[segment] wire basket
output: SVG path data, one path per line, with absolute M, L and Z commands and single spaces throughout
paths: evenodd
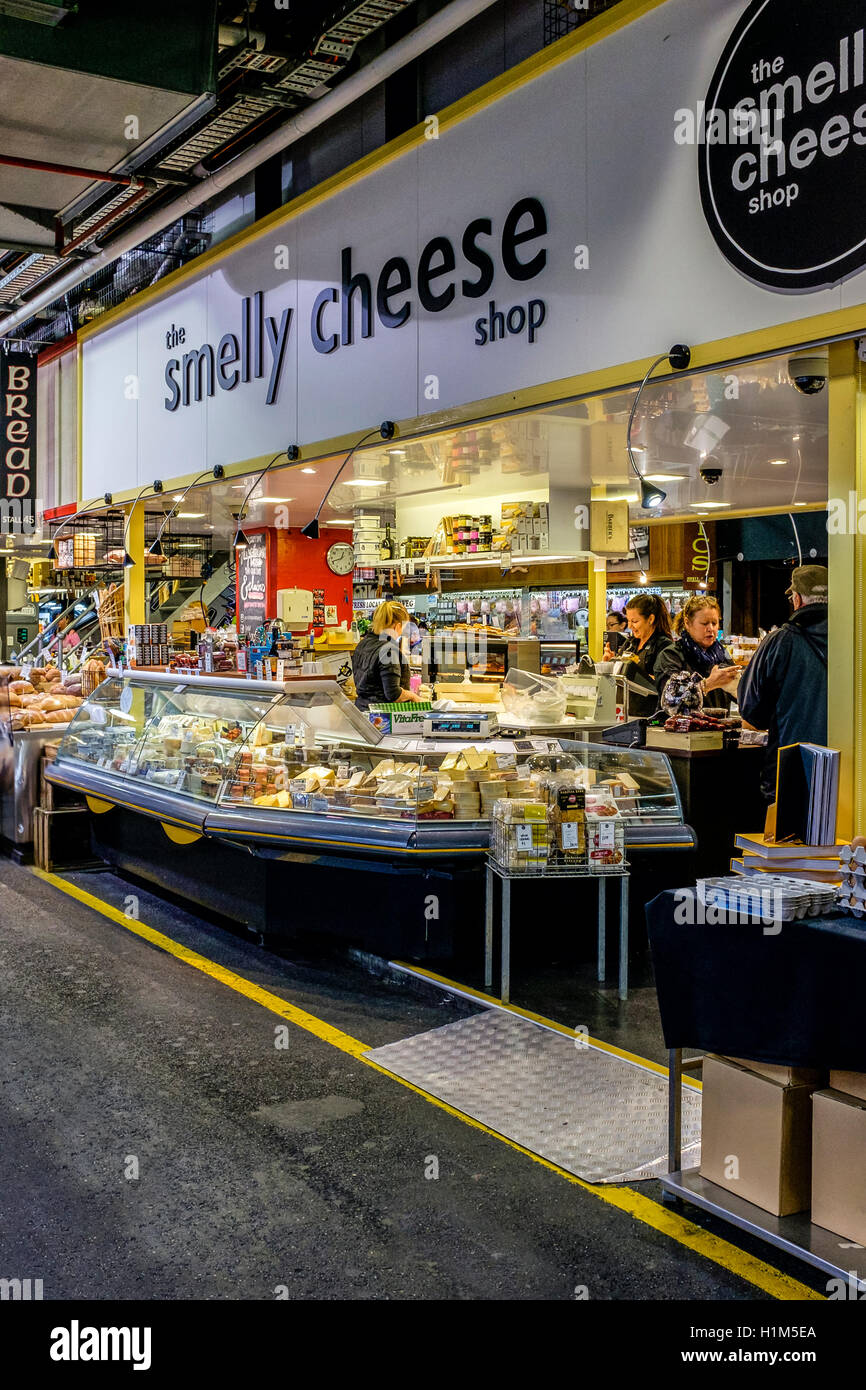
M 115 584 L 106 589 L 98 589 L 98 613 L 101 636 L 103 640 L 111 638 L 123 638 L 123 585 Z

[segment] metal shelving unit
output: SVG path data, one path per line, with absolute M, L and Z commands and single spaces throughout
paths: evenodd
M 866 1288 L 866 1248 L 812 1223 L 807 1212 L 781 1217 L 776 1217 L 701 1176 L 698 1168 L 683 1170 L 681 1159 L 681 1105 L 683 1068 L 682 1049 L 669 1049 L 669 1172 L 662 1180 L 663 1200 L 667 1203 L 689 1202 L 724 1221 L 817 1268 L 831 1276 L 846 1280 L 853 1277 Z

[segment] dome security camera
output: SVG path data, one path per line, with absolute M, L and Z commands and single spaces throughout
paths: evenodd
M 723 474 L 723 470 L 719 460 L 714 456 L 709 456 L 700 468 L 700 477 L 707 486 L 715 486 L 721 479 Z
M 826 348 L 795 353 L 788 359 L 788 372 L 790 380 L 797 390 L 806 395 L 816 394 L 824 388 L 829 370 L 829 354 Z

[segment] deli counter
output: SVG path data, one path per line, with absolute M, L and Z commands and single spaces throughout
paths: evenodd
M 584 786 L 618 796 L 629 860 L 649 853 L 655 872 L 670 851 L 694 849 L 694 837 L 683 821 L 678 792 L 665 754 L 540 736 L 479 741 L 383 735 L 327 678 L 275 682 L 130 671 L 110 675 L 74 716 L 47 776 L 54 783 L 84 793 L 91 811 L 95 849 L 111 864 L 260 931 L 288 929 L 299 901 L 320 906 L 319 920 L 370 918 L 382 933 L 397 915 L 416 913 L 418 894 L 432 879 L 454 896 L 448 933 L 469 915 L 489 843 L 489 812 L 495 797 L 532 795 L 532 772 L 568 753 Z M 419 954 L 435 954 L 445 932 L 434 919 L 421 913 L 400 944 L 410 952 L 419 932 L 424 944 Z M 387 875 L 388 910 L 366 902 L 351 874 L 360 869 Z M 671 883 L 682 881 L 682 854 L 674 854 Z M 324 865 L 340 872 L 327 878 L 300 872 Z M 343 898 L 329 904 L 339 878 Z M 353 935 L 350 921 L 340 921 L 341 934 Z M 467 897 L 465 874 L 477 880 Z

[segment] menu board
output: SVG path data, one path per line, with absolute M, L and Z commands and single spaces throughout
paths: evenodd
M 238 552 L 238 632 L 250 634 L 265 623 L 267 616 L 268 571 L 267 566 L 267 531 L 249 534 L 247 546 Z

